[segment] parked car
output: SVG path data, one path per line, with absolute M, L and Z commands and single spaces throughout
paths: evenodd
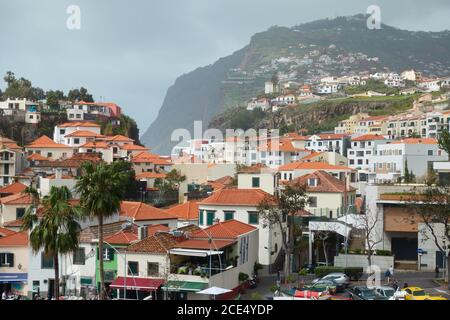
M 394 295 L 395 295 L 395 291 L 392 287 L 384 286 L 380 286 L 375 289 L 376 293 L 380 295 L 381 296 L 385 297 L 387 299 L 393 299 Z
M 331 295 L 335 294 L 338 290 L 338 284 L 331 280 L 320 280 L 310 285 L 304 286 L 301 291 L 309 290 L 307 291 L 319 292 L 323 292 L 328 291 Z M 342 285 L 340 289 L 342 290 Z
M 363 286 L 356 286 L 348 291 L 353 300 L 387 300 L 386 298 L 377 293 L 375 289 L 371 289 L 367 287 Z
M 447 300 L 446 298 L 439 296 L 431 296 L 425 292 L 423 288 L 417 287 L 409 287 L 401 289 L 406 292 L 405 300 Z
M 349 277 L 346 274 L 342 273 L 331 273 L 321 278 L 313 280 L 313 283 L 316 283 L 317 281 L 324 280 L 331 280 L 333 281 L 340 286 L 342 286 L 345 288 L 349 286 L 351 282 Z

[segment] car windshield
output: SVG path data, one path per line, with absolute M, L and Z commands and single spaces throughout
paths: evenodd
M 414 291 L 413 294 L 415 296 L 424 296 L 426 295 L 424 290 L 416 290 L 418 291 Z
M 395 292 L 394 290 L 388 289 L 386 290 L 384 290 L 384 292 L 385 296 L 390 297 L 394 296 Z
M 375 297 L 375 292 L 373 290 L 367 289 L 362 289 L 361 291 L 360 289 L 361 295 L 361 296 L 369 298 Z

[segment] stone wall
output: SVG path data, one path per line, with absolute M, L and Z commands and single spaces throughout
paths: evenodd
M 361 255 L 349 254 L 347 255 L 343 254 L 334 257 L 334 266 L 341 267 L 346 267 L 346 259 L 347 261 L 347 267 L 360 267 L 367 268 L 368 266 L 367 255 Z M 394 265 L 394 256 L 372 256 L 372 264 L 378 266 L 381 270 L 384 273 L 389 267 Z

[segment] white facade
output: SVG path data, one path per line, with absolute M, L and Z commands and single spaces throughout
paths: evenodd
M 94 126 L 90 125 L 84 126 L 81 124 L 77 126 L 55 126 L 54 131 L 53 139 L 55 143 L 65 144 L 66 140 L 65 136 L 73 133 L 77 131 L 90 131 L 99 134 L 101 134 L 101 130 L 100 126 Z

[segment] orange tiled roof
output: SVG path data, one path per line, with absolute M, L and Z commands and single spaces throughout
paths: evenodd
M 192 201 L 188 201 L 188 202 L 181 204 L 177 205 L 166 210 L 166 211 L 175 216 L 180 220 L 198 220 L 198 216 L 199 212 L 198 202 Z
M 50 159 L 48 158 L 43 156 L 37 153 L 33 153 L 33 154 L 27 157 L 27 160 L 32 161 L 45 161 Z
M 130 244 L 135 242 L 139 240 L 137 235 L 135 232 L 122 230 L 105 238 L 105 241 L 108 243 L 117 245 L 126 244 Z
M 331 164 L 323 162 L 294 162 L 279 167 L 278 171 L 292 171 L 297 169 L 310 170 L 352 170 L 351 168 L 344 166 L 331 165 Z
M 25 147 L 28 148 L 66 148 L 70 149 L 71 147 L 66 145 L 57 143 L 55 142 L 47 136 L 44 135 L 42 136 Z
M 80 122 L 70 122 L 59 125 L 58 126 L 59 128 L 76 127 L 99 127 L 101 126 L 93 122 L 84 122 L 78 121 Z
M 436 139 L 430 138 L 407 138 L 400 140 L 394 141 L 390 144 L 436 144 L 438 143 Z
M 122 216 L 126 216 L 134 218 L 135 221 L 152 220 L 164 220 L 177 219 L 177 217 L 163 210 L 149 205 L 144 203 L 131 201 L 121 201 L 120 214 Z
M 177 242 L 174 236 L 167 233 L 157 233 L 149 237 L 131 245 L 127 249 L 128 252 L 137 252 L 156 253 L 165 254 L 169 250 L 173 248 L 177 243 Z
M 170 165 L 171 163 L 169 160 L 162 158 L 158 155 L 153 154 L 146 152 L 141 152 L 133 157 L 130 162 L 137 163 L 152 163 L 156 165 Z
M 322 152 L 312 152 L 312 153 L 300 159 L 300 161 L 308 161 L 315 158 L 320 155 L 324 153 Z
M 363 135 L 352 139 L 352 141 L 367 141 L 380 140 L 384 140 L 386 139 L 382 136 L 378 135 L 373 135 L 367 134 L 369 135 Z
M 260 147 L 259 148 L 260 151 L 271 151 L 290 152 L 295 152 L 300 151 L 303 149 L 295 148 L 293 145 L 290 139 L 286 138 L 281 138 L 277 140 L 270 140 L 265 144 Z
M 260 189 L 222 189 L 215 192 L 209 197 L 200 202 L 199 201 L 199 205 L 227 205 L 250 206 L 258 206 L 265 198 L 271 195 Z
M 17 182 L 14 183 L 0 188 L 0 194 L 14 194 L 23 192 L 27 187 L 27 186 L 21 183 Z
M 203 229 L 194 232 L 189 236 L 192 238 L 203 238 L 207 239 L 211 237 L 215 239 L 237 239 L 241 235 L 246 234 L 253 231 L 257 229 L 257 228 L 248 224 L 235 220 L 230 220 L 218 223 Z
M 0 203 L 3 204 L 13 205 L 20 204 L 28 205 L 33 203 L 33 200 L 31 195 L 23 193 L 18 193 L 0 199 Z
M 121 147 L 122 150 L 139 151 L 148 151 L 149 149 L 145 147 L 133 144 L 126 144 L 122 146 Z
M 340 180 L 336 178 L 330 174 L 324 171 L 316 171 L 316 172 L 302 176 L 289 182 L 289 184 L 298 184 L 306 186 L 307 192 L 330 193 L 341 193 L 345 192 L 346 186 L 345 182 Z M 308 186 L 308 179 L 317 179 L 317 186 Z M 348 187 L 346 191 L 355 191 L 356 189 L 352 187 Z
M 159 178 L 162 179 L 166 177 L 166 174 L 164 173 L 148 172 L 144 172 L 136 175 L 136 179 L 155 179 Z
M 0 227 L 0 237 L 4 237 L 17 233 L 13 231 L 6 228 L 4 228 Z
M 113 136 L 109 136 L 105 138 L 106 141 L 115 142 L 134 142 L 134 140 L 122 135 L 117 135 Z
M 81 146 L 81 148 L 91 148 L 96 149 L 94 148 L 101 149 L 109 149 L 109 145 L 106 142 L 102 141 L 91 141 Z
M 0 238 L 0 247 L 19 247 L 28 246 L 29 241 L 28 240 L 28 231 L 24 231 L 22 232 L 17 232 L 13 234 L 3 237 Z
M 158 232 L 169 232 L 170 230 L 170 228 L 164 225 L 158 224 L 156 225 L 152 225 L 147 227 L 147 235 L 150 236 L 151 236 L 157 233 Z
M 14 220 L 12 221 L 6 222 L 2 225 L 4 225 L 4 227 L 11 228 L 18 227 L 22 227 L 23 223 L 23 220 L 21 219 L 16 219 L 18 220 Z
M 105 138 L 105 136 L 92 131 L 86 130 L 79 130 L 65 136 L 66 137 L 87 137 L 92 138 L 90 137 L 99 138 Z

